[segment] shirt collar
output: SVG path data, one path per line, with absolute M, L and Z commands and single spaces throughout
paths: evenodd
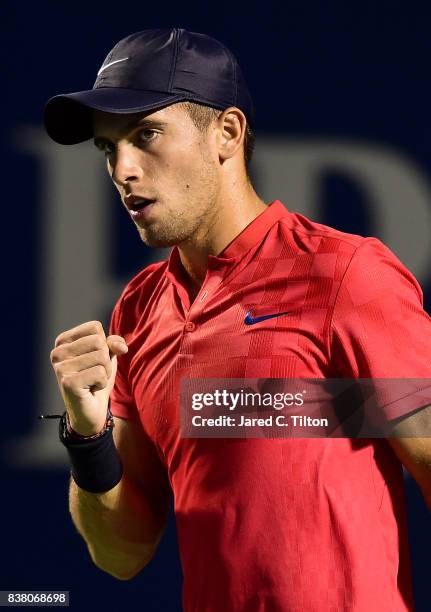
M 208 268 L 215 269 L 221 269 L 236 263 L 240 259 L 253 247 L 262 241 L 264 237 L 272 226 L 288 213 L 288 208 L 277 199 L 268 205 L 266 209 L 253 220 L 217 255 L 208 255 Z M 184 278 L 185 271 L 182 265 L 178 247 L 174 246 L 170 254 L 165 274 L 173 281 L 177 279 Z

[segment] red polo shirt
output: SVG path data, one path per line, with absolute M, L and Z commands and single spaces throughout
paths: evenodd
M 203 378 L 374 378 L 397 377 L 428 378 L 431 372 L 431 319 L 423 309 L 421 288 L 413 276 L 381 241 L 335 230 L 288 210 L 276 200 L 240 233 L 218 256 L 209 256 L 207 276 L 195 300 L 190 304 L 178 251 L 175 246 L 168 260 L 149 265 L 132 279 L 123 292 L 113 312 L 110 333 L 124 336 L 130 348 L 127 354 L 118 358 L 118 372 L 110 403 L 114 416 L 139 420 L 157 450 L 169 476 L 174 495 L 180 553 L 184 576 L 183 604 L 186 612 L 398 612 L 412 609 L 402 468 L 386 440 L 346 439 L 182 439 L 179 434 L 179 382 L 182 377 Z M 274 317 L 257 325 L 244 325 L 245 315 L 251 306 L 256 313 L 293 311 L 294 317 Z M 419 406 L 400 402 L 392 416 L 406 414 Z

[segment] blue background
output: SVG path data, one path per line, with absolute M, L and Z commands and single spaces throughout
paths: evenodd
M 429 179 L 431 174 L 429 68 L 430 51 L 429 16 L 425 4 L 384 2 L 370 4 L 355 2 L 269 2 L 243 5 L 236 3 L 147 3 L 131 1 L 120 3 L 78 2 L 62 5 L 52 2 L 3 4 L 1 21 L 2 93 L 2 221 L 3 275 L 2 426 L 0 432 L 2 447 L 42 425 L 33 419 L 38 409 L 37 350 L 38 293 L 37 268 L 44 245 L 37 241 L 43 203 L 38 195 L 43 177 L 34 158 L 21 152 L 22 125 L 40 126 L 44 101 L 57 93 L 90 88 L 107 51 L 121 38 L 139 29 L 174 26 L 204 32 L 218 38 L 234 51 L 244 70 L 257 108 L 256 131 L 258 135 L 287 135 L 292 138 L 346 139 L 396 148 L 411 159 Z M 172 520 L 155 559 L 146 570 L 131 582 L 119 582 L 92 566 L 84 544 L 72 528 L 67 509 L 67 470 L 18 465 L 3 455 L 1 516 L 3 525 L 0 590 L 66 589 L 71 592 L 71 608 L 87 608 L 161 611 L 180 610 L 181 575 Z M 321 184 L 322 222 L 356 233 L 369 232 L 369 202 L 361 189 L 346 177 L 328 173 Z M 407 480 L 410 532 L 417 611 L 429 610 L 429 585 L 430 517 L 415 483 Z M 128 249 L 114 247 L 113 269 L 118 278 L 129 277 L 144 265 L 143 246 L 138 240 L 130 241 L 125 221 L 118 221 L 116 240 Z M 426 310 L 431 311 L 431 285 L 424 288 Z

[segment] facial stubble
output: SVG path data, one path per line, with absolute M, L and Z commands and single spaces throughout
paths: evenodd
M 200 245 L 205 241 L 207 235 L 217 216 L 217 204 L 219 189 L 219 178 L 216 165 L 213 159 L 203 149 L 199 168 L 194 169 L 193 173 L 182 179 L 183 186 L 175 200 L 162 200 L 156 204 L 161 209 L 157 211 L 157 218 L 138 228 L 141 239 L 147 246 L 164 248 L 185 243 Z

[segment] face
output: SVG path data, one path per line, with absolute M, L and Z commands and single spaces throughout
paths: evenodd
M 220 180 L 216 140 L 210 126 L 206 133 L 201 133 L 195 126 L 185 110 L 176 104 L 149 114 L 141 113 L 122 115 L 94 111 L 94 144 L 105 154 L 108 171 L 143 241 L 150 246 L 167 247 L 185 242 L 199 243 L 205 235 L 217 213 L 216 204 Z

